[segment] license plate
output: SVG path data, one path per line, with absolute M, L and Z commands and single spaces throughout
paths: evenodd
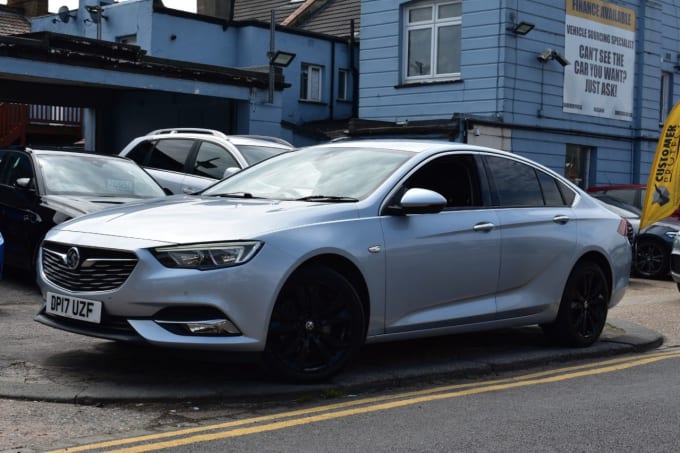
M 65 295 L 48 292 L 46 299 L 46 312 L 50 314 L 93 323 L 101 323 L 101 317 L 102 301 L 83 299 Z

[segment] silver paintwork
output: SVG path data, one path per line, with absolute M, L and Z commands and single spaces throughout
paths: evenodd
M 561 176 L 519 156 L 484 148 L 446 142 L 377 140 L 360 142 L 346 141 L 314 147 L 342 151 L 358 147 L 367 154 L 384 148 L 408 153 L 408 160 L 394 169 L 375 189 L 354 202 L 297 201 L 289 199 L 225 198 L 209 196 L 177 196 L 105 210 L 60 225 L 49 232 L 45 240 L 74 245 L 133 251 L 140 261 L 126 282 L 117 290 L 94 293 L 77 293 L 78 297 L 102 301 L 107 313 L 126 318 L 137 334 L 150 343 L 191 348 L 261 351 L 265 345 L 270 314 L 283 284 L 296 269 L 315 257 L 331 255 L 348 262 L 359 271 L 366 284 L 370 303 L 366 340 L 372 342 L 549 322 L 554 320 L 568 275 L 578 260 L 589 252 L 602 257 L 612 281 L 610 308 L 620 301 L 627 286 L 632 252 L 625 237 L 615 233 L 621 219 Z M 410 215 L 381 214 L 403 180 L 424 162 L 440 154 L 455 152 L 495 155 L 525 163 L 552 175 L 576 193 L 572 206 L 510 209 L 495 208 L 446 210 L 438 213 Z M 255 257 L 243 265 L 206 271 L 164 267 L 149 250 L 155 246 L 256 239 L 265 243 Z M 241 334 L 233 336 L 175 336 L 153 319 L 156 312 L 167 307 L 193 304 L 218 308 Z M 257 179 L 257 165 L 224 181 L 214 189 L 233 180 Z M 40 271 L 39 283 L 42 291 L 69 293 L 47 281 Z M 58 320 L 51 326 L 107 338 L 106 334 L 59 325 Z M 431 194 L 419 192 L 417 197 L 432 198 Z

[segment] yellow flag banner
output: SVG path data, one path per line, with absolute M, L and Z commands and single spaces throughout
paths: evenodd
M 680 102 L 673 107 L 667 118 L 658 142 L 654 160 L 649 175 L 639 228 L 641 229 L 670 215 L 680 206 L 680 163 L 679 159 L 680 137 Z

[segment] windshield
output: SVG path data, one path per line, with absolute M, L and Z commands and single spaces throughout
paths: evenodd
M 316 147 L 283 154 L 246 169 L 207 189 L 202 194 L 216 196 L 234 196 L 288 200 L 299 199 L 310 201 L 353 201 L 365 198 L 398 168 L 412 156 L 411 152 L 387 149 L 363 148 Z
M 235 145 L 239 150 L 249 165 L 252 165 L 259 162 L 281 153 L 289 151 L 287 148 L 266 146 L 248 145 L 240 144 L 242 145 Z
M 72 155 L 56 154 L 52 155 L 38 155 L 38 161 L 42 171 L 45 184 L 45 193 L 53 195 L 80 195 L 104 197 L 147 198 L 154 197 L 160 197 L 165 195 L 162 189 L 152 178 L 133 162 L 122 159 L 97 157 L 82 154 Z

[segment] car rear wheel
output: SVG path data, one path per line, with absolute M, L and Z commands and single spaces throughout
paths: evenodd
M 665 277 L 669 272 L 669 250 L 659 241 L 647 239 L 638 240 L 636 247 L 635 266 L 635 271 L 638 276 L 646 278 L 654 278 L 656 279 Z
M 578 264 L 572 271 L 565 287 L 556 320 L 552 323 L 541 326 L 548 337 L 561 345 L 573 347 L 585 347 L 594 343 L 600 336 L 606 322 L 610 292 L 606 278 L 601 268 L 593 262 L 587 261 Z
M 365 325 L 363 308 L 358 294 L 349 281 L 340 274 L 327 267 L 305 267 L 296 272 L 284 286 L 277 300 L 271 318 L 264 356 L 267 366 L 280 376 L 298 382 L 313 382 L 329 378 L 340 370 L 358 351 L 365 339 Z

